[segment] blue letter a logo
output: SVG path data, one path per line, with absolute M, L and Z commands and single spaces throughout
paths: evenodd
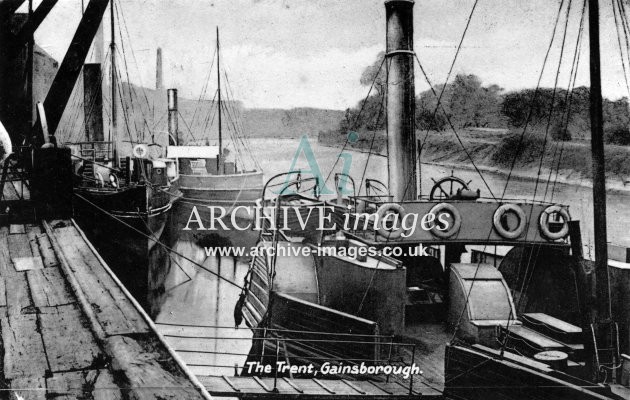
M 301 169 L 299 170 L 302 175 L 311 175 L 317 179 L 317 190 L 319 194 L 326 195 L 335 194 L 325 184 L 325 178 L 322 176 L 321 171 L 314 154 L 307 135 L 303 135 L 301 139 L 298 147 L 295 153 L 289 171 L 297 171 L 296 166 L 301 155 L 304 154 L 309 167 L 309 169 Z M 289 185 L 291 177 L 289 174 L 285 180 L 285 184 L 279 192 L 275 194 L 296 194 L 291 190 L 286 190 Z

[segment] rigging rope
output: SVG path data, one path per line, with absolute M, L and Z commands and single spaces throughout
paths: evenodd
M 584 0 L 582 10 L 575 47 L 571 69 L 569 76 L 569 81 L 567 87 L 567 95 L 565 99 L 566 109 L 566 119 L 564 123 L 564 130 L 563 135 L 566 139 L 571 116 L 571 109 L 573 102 L 573 91 L 575 87 L 579 65 L 584 28 L 587 0 Z M 553 180 L 550 202 L 553 202 L 553 199 L 555 192 L 565 145 L 564 139 L 561 143 L 557 161 L 555 176 Z M 547 185 L 543 199 L 546 199 L 548 187 L 551 180 L 551 175 L 553 171 L 553 158 L 552 160 L 552 164 L 547 181 Z
M 168 251 L 179 256 L 187 261 L 211 274 L 233 286 L 239 289 L 243 289 L 243 287 L 236 283 L 209 269 L 181 253 L 176 251 L 163 243 L 157 240 L 156 243 Z M 89 205 L 103 213 L 109 217 L 138 233 L 146 238 L 153 240 L 150 236 L 133 226 L 127 223 L 123 220 L 117 217 L 106 210 L 95 204 L 87 199 L 83 196 L 77 193 L 73 194 Z
M 554 112 L 555 108 L 555 102 L 559 77 L 564 53 L 567 32 L 572 0 L 568 0 L 566 18 L 560 50 L 558 65 L 555 76 L 550 108 L 548 115 L 543 145 L 534 188 L 533 199 L 535 199 L 540 181 L 540 177 L 542 170 L 549 130 Z M 529 257 L 526 266 L 525 273 L 520 292 L 521 295 L 516 306 L 519 309 L 524 297 L 523 295 L 529 286 L 534 275 L 536 264 L 532 260 L 536 260 L 543 245 L 534 245 L 529 253 Z M 533 204 L 532 204 L 526 226 L 530 226 L 533 213 Z M 533 266 L 528 278 L 529 269 Z M 534 249 L 536 249 L 536 255 L 534 258 Z
M 432 116 L 433 120 L 434 120 L 440 107 L 442 97 L 445 91 L 449 81 L 457 59 L 463 44 L 464 39 L 468 30 L 473 15 L 478 3 L 478 0 L 475 0 L 475 2 L 468 17 L 465 28 L 463 32 L 456 50 L 454 57 L 452 61 L 444 84 L 437 99 L 437 103 Z M 428 127 L 420 149 L 421 151 L 427 139 L 429 132 Z M 420 63 L 416 54 L 414 53 L 415 56 L 419 63 Z M 434 94 L 435 95 L 432 85 L 429 83 L 431 87 Z M 427 74 L 422 70 L 423 74 Z
M 455 127 L 443 106 L 444 105 L 438 105 L 442 110 L 446 119 L 458 142 L 461 147 L 475 170 L 480 177 L 486 188 L 489 192 L 491 197 L 496 201 L 498 201 L 485 178 L 483 174 L 474 161 L 470 153 L 463 142 Z M 415 57 L 425 78 L 431 89 L 434 94 L 436 93 L 417 55 Z M 420 147 L 419 151 L 420 155 L 425 143 L 423 143 Z M 428 133 L 424 140 L 426 141 Z
M 458 54 L 471 21 L 473 15 L 479 0 L 475 0 L 473 7 L 467 21 L 466 27 L 463 34 L 461 39 L 449 72 L 449 77 L 454 65 Z M 361 311 L 369 290 L 371 287 L 380 263 L 381 259 L 379 259 L 376 267 L 373 273 L 367 288 L 361 300 L 357 314 Z M 355 124 L 366 103 L 378 75 L 387 57 L 384 57 L 372 83 L 368 95 L 364 101 L 358 116 L 356 121 L 355 119 Z M 328 175 L 325 182 L 327 182 L 335 167 L 348 142 L 348 138 L 346 138 L 344 145 Z M 403 198 L 405 198 L 410 185 L 416 178 L 416 176 L 412 176 L 414 177 L 408 178 L 403 193 Z M 415 117 L 414 119 L 414 137 L 415 135 Z M 386 245 L 390 240 L 389 236 L 386 241 Z M 385 71 L 389 71 L 388 67 Z M 435 112 L 437 114 L 437 106 Z M 389 154 L 389 147 L 388 149 L 388 156 Z M 444 87 L 442 91 L 444 91 Z M 389 162 L 388 167 L 389 169 Z M 448 76 L 447 79 L 448 82 Z M 445 85 L 446 88 L 446 82 Z
M 384 91 L 381 97 L 380 107 L 377 118 L 376 122 L 376 126 L 374 128 L 372 136 L 367 158 L 364 167 L 359 183 L 359 188 L 356 194 L 360 195 L 363 186 L 364 180 L 367 170 L 375 141 L 376 135 L 381 118 L 383 114 L 385 98 L 385 94 Z
M 526 120 L 517 145 L 516 156 L 522 152 L 523 141 L 533 115 L 534 105 L 538 97 L 540 90 L 540 86 L 548 58 L 554 43 L 557 29 L 562 10 L 565 0 L 561 0 L 555 21 L 550 42 L 546 52 L 541 70 L 533 96 Z M 515 156 L 512 161 L 506 181 L 503 192 L 501 197 L 504 197 L 513 173 L 516 163 L 518 157 Z
M 200 94 L 194 109 L 193 116 L 191 120 L 191 125 L 194 126 L 198 112 L 201 112 L 201 104 L 206 95 L 209 84 L 210 78 L 216 55 L 216 49 L 215 47 L 213 54 L 206 78 Z
M 363 111 L 373 89 L 377 78 L 384 64 L 387 57 L 384 57 L 371 83 L 371 85 L 366 96 L 361 105 L 361 107 L 352 125 L 351 129 L 355 129 L 358 121 Z M 324 182 L 324 186 L 327 183 L 343 153 L 344 152 L 349 141 L 348 134 L 346 137 L 344 144 L 328 174 Z
M 549 46 L 543 61 L 543 66 L 538 81 L 528 116 L 526 121 L 526 125 L 520 138 L 519 145 L 519 151 L 517 151 L 512 163 L 509 175 L 507 177 L 503 191 L 501 195 L 502 200 L 505 196 L 510 178 L 516 161 L 517 155 L 520 154 L 520 148 L 522 145 L 523 136 L 527 128 L 527 124 L 531 118 L 536 97 L 539 90 L 541 80 L 544 72 L 546 63 L 555 38 L 558 24 L 562 9 L 564 4 L 564 0 L 562 0 L 558 10 Z M 451 340 L 454 340 L 459 329 L 460 324 L 468 303 L 470 300 L 470 295 L 480 268 L 481 260 L 478 264 L 472 279 L 473 280 L 467 293 L 464 305 L 456 323 L 454 332 Z M 492 228 L 491 227 L 488 237 L 488 241 L 492 232 Z M 484 252 L 487 245 L 487 243 L 484 247 Z M 510 312 L 510 317 L 512 317 L 512 312 Z

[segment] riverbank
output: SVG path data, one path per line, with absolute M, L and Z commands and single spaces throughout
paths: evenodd
M 527 134 L 522 141 L 519 134 L 511 134 L 506 130 L 466 129 L 458 132 L 459 138 L 465 146 L 465 150 L 452 132 L 418 132 L 418 141 L 422 144 L 421 159 L 423 164 L 457 169 L 474 170 L 473 162 L 480 171 L 505 176 L 512 170 L 511 176 L 523 180 L 547 182 L 584 187 L 592 187 L 591 160 L 589 141 L 558 142 L 549 140 L 545 143 L 543 135 Z M 630 193 L 630 148 L 626 146 L 606 145 L 606 162 L 607 188 L 609 192 Z M 385 140 L 384 131 L 359 133 L 359 140 L 346 145 L 346 149 L 381 154 L 385 154 Z M 345 135 L 327 135 L 319 136 L 320 145 L 341 149 L 345 141 Z
M 565 185 L 592 188 L 592 180 L 583 177 L 577 178 L 571 176 L 574 172 L 565 172 L 561 171 L 556 178 L 555 170 L 551 176 L 555 183 Z M 624 185 L 623 181 L 616 179 L 607 179 L 606 184 L 607 192 L 630 195 L 630 182 Z M 464 170 L 475 171 L 475 168 L 469 163 L 443 162 L 434 162 L 422 160 L 422 165 L 429 165 Z M 528 181 L 535 182 L 538 174 L 537 171 L 529 170 L 514 170 L 510 177 L 523 181 Z M 477 168 L 483 173 L 489 173 L 499 175 L 503 177 L 508 177 L 508 171 L 493 167 L 482 165 L 477 165 Z M 547 182 L 549 175 L 549 170 L 542 169 L 540 176 L 540 182 Z

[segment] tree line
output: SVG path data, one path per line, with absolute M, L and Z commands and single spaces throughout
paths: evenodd
M 507 91 L 495 84 L 484 85 L 480 78 L 473 74 L 458 74 L 449 84 L 436 85 L 433 89 L 422 92 L 416 98 L 416 127 L 420 130 L 442 131 L 450 129 L 450 123 L 456 128 L 495 128 L 510 129 L 527 128 L 529 132 L 548 133 L 553 140 L 564 141 L 579 139 L 588 139 L 590 127 L 589 106 L 590 88 L 582 86 L 571 90 L 544 88 Z M 386 86 L 385 67 L 381 67 L 384 54 L 380 53 L 375 62 L 364 70 L 360 81 L 362 85 L 371 88 L 370 95 L 354 107 L 346 109 L 342 120 L 339 125 L 339 134 L 345 134 L 349 131 L 373 130 L 383 130 L 385 126 L 384 98 Z M 605 140 L 608 144 L 630 145 L 630 113 L 628 107 L 628 101 L 625 97 L 618 100 L 604 99 L 603 105 Z

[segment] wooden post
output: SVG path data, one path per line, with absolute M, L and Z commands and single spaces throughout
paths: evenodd
M 590 79 L 591 83 L 590 92 L 591 142 L 593 173 L 593 189 L 595 257 L 597 306 L 597 321 L 605 321 L 610 320 L 610 297 L 608 281 L 608 264 L 606 212 L 605 163 L 604 155 L 601 77 L 599 38 L 599 17 L 598 0 L 589 0 L 589 30 L 590 52 Z

